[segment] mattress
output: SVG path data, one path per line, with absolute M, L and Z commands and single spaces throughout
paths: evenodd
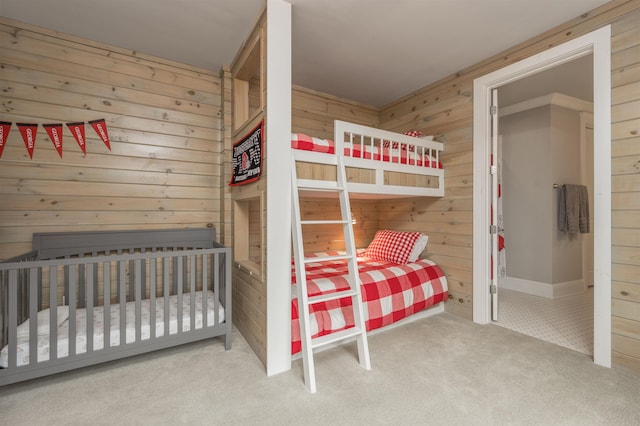
M 437 168 L 442 169 L 442 164 L 431 157 L 427 155 L 422 156 L 414 153 L 413 146 L 409 146 L 409 150 L 405 149 L 398 149 L 393 143 L 389 149 L 388 144 L 383 144 L 382 150 L 378 146 L 374 146 L 363 144 L 352 144 L 345 143 L 344 155 L 357 158 L 361 158 L 394 163 L 413 165 L 421 167 Z M 329 140 L 312 137 L 304 134 L 292 134 L 291 147 L 296 149 L 331 154 L 335 154 L 335 145 L 333 141 Z
M 398 264 L 373 260 L 364 256 L 364 250 L 360 248 L 357 252 L 366 330 L 369 331 L 386 326 L 423 310 L 447 299 L 448 290 L 446 277 L 440 267 L 429 259 L 419 259 L 416 263 Z M 354 326 L 354 321 L 350 297 L 314 305 L 310 307 L 310 328 L 312 337 L 317 337 Z M 346 260 L 338 261 L 322 261 L 307 264 L 307 285 L 309 297 L 348 289 L 347 275 L 348 268 Z M 297 295 L 294 284 L 292 291 L 292 355 L 301 350 L 301 341 Z M 306 255 L 313 257 L 344 254 L 344 252 L 331 251 Z M 295 269 L 292 263 L 292 281 L 295 285 Z
M 37 362 L 49 361 L 49 316 L 43 311 L 44 315 L 38 315 L 38 327 Z M 28 320 L 17 327 L 17 366 L 28 365 L 30 360 L 29 347 L 29 325 Z M 60 317 L 61 313 L 67 311 L 58 308 L 57 357 L 61 358 L 69 356 L 69 319 Z M 87 309 L 76 309 L 76 354 L 85 353 L 87 349 Z M 93 350 L 99 350 L 104 348 L 104 306 L 93 307 Z M 110 308 L 110 347 L 120 346 L 120 304 L 112 304 Z M 135 302 L 127 302 L 125 306 L 126 328 L 126 343 L 136 342 L 136 333 Z M 150 340 L 150 299 L 141 300 L 141 340 Z M 164 317 L 164 298 L 160 297 L 155 300 L 155 333 L 156 337 L 163 336 L 165 332 Z M 178 318 L 177 314 L 178 302 L 177 294 L 169 297 L 169 335 L 178 333 Z M 191 331 L 191 323 L 190 308 L 191 302 L 189 293 L 184 293 L 182 299 L 182 332 Z M 215 297 L 213 291 L 207 290 L 207 326 L 215 326 L 215 318 L 214 307 Z M 203 328 L 202 292 L 195 292 L 195 299 L 196 310 L 195 315 L 195 329 Z M 0 367 L 6 368 L 8 364 L 8 349 L 6 345 L 0 352 Z M 218 323 L 224 322 L 224 307 L 219 303 Z

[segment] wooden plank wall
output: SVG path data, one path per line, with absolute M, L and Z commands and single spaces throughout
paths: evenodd
M 221 229 L 220 201 L 222 133 L 220 80 L 216 73 L 111 46 L 0 18 L 0 83 L 2 87 L 0 121 L 31 123 L 39 124 L 33 159 L 29 158 L 17 126 L 12 126 L 0 164 L 0 260 L 31 250 L 32 232 L 197 227 L 214 226 Z M 90 127 L 86 124 L 87 154 L 83 155 L 68 129 L 63 128 L 63 157 L 58 155 L 41 124 L 83 122 L 106 118 L 111 144 L 110 152 Z
M 612 28 L 612 222 L 612 359 L 614 364 L 640 372 L 640 173 L 640 1 L 635 1 L 637 9 L 613 23 Z
M 378 126 L 379 109 L 298 86 L 294 86 L 292 94 L 292 132 L 305 134 L 324 139 L 334 139 L 334 120 L 342 120 L 374 127 Z M 378 209 L 378 204 L 369 200 L 357 200 L 351 200 L 352 214 L 356 221 L 354 228 L 357 247 L 366 247 L 379 227 L 377 215 Z M 344 250 L 344 243 L 341 229 L 324 227 L 307 227 L 303 228 L 306 251 Z M 303 199 L 301 206 L 302 217 L 310 217 L 319 213 L 325 218 L 329 216 L 336 218 L 340 217 L 338 200 Z M 333 175 L 335 179 L 335 169 Z
M 444 142 L 445 150 L 442 160 L 446 168 L 446 196 L 440 200 L 414 199 L 405 206 L 396 202 L 380 203 L 380 221 L 394 221 L 407 229 L 427 232 L 430 236 L 427 254 L 442 266 L 449 280 L 451 298 L 446 309 L 468 318 L 472 316 L 472 176 L 472 88 L 474 79 L 608 24 L 612 24 L 612 201 L 613 205 L 612 220 L 612 271 L 613 279 L 612 328 L 613 363 L 640 372 L 640 181 L 637 176 L 640 159 L 640 0 L 618 0 L 607 4 L 497 55 L 423 88 L 383 108 L 380 115 L 380 127 L 396 131 L 415 129 L 435 135 L 437 140 Z M 397 211 L 411 210 L 409 222 Z

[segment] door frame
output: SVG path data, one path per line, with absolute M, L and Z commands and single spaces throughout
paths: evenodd
M 491 90 L 512 82 L 589 54 L 593 54 L 594 71 L 594 149 L 597 153 L 598 165 L 594 169 L 594 360 L 599 366 L 611 367 L 611 109 L 611 49 L 610 45 L 611 29 L 609 25 L 478 78 L 474 80 L 473 105 L 473 296 L 473 321 L 485 325 L 491 321 L 490 272 L 490 197 L 491 185 L 489 169 L 491 146 L 490 132 L 491 128 L 490 113 Z

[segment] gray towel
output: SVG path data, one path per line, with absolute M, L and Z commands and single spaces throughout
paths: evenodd
M 568 184 L 562 186 L 560 189 L 558 207 L 558 222 L 559 230 L 570 233 L 590 233 L 590 228 L 589 207 L 588 192 L 586 186 L 582 185 L 574 185 Z

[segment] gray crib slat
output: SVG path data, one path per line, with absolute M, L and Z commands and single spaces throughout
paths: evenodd
M 203 328 L 206 328 L 208 325 L 208 279 L 208 255 L 203 253 L 202 258 L 202 314 Z
M 164 300 L 164 336 L 167 337 L 169 336 L 169 308 L 170 310 L 169 299 L 170 294 L 169 291 L 169 267 L 170 265 L 168 256 L 163 259 L 163 280 L 164 290 L 163 294 Z
M 50 266 L 49 271 L 49 283 L 50 301 L 49 300 L 50 311 L 49 346 L 49 360 L 53 361 L 57 359 L 57 351 L 58 347 L 57 340 L 57 298 L 58 276 L 57 278 L 58 268 L 54 266 Z
M 150 322 L 149 326 L 150 340 L 154 340 L 156 336 L 155 332 L 156 324 L 156 286 L 157 262 L 158 258 L 150 258 L 149 261 L 149 275 L 150 311 Z M 156 252 L 155 248 L 153 251 Z
M 119 332 L 120 336 L 120 344 L 121 346 L 125 345 L 126 341 L 126 291 L 125 287 L 126 283 L 125 264 L 125 260 L 120 260 L 122 261 L 118 261 L 120 273 L 119 276 L 119 302 L 120 324 L 120 328 Z
M 141 341 L 141 282 L 142 284 L 141 277 L 142 272 L 141 269 L 141 262 L 139 258 L 134 261 L 135 269 L 135 309 L 135 341 L 137 342 Z
M 77 285 L 75 265 L 70 265 L 68 272 L 69 272 L 68 291 L 69 289 L 69 322 L 68 335 L 69 349 L 68 356 L 71 357 L 76 354 L 76 285 Z
M 93 271 L 93 296 L 94 294 L 93 301 L 93 306 L 99 306 L 99 279 L 98 274 L 99 270 L 98 265 L 97 263 L 96 266 Z M 95 252 L 94 251 L 93 256 L 93 257 L 97 257 L 99 253 Z
M 93 292 L 94 278 L 94 268 L 94 263 L 88 263 L 86 266 L 86 320 L 86 354 L 93 352 L 94 344 L 94 320 L 93 316 L 94 298 Z
M 9 273 L 8 291 L 9 303 L 8 307 L 9 313 L 8 323 L 9 327 L 8 332 L 8 368 L 15 368 L 17 363 L 17 320 L 18 300 L 17 296 L 18 290 L 18 270 L 10 270 Z
M 135 300 L 135 289 L 133 286 L 133 284 L 135 280 L 134 273 L 135 268 L 133 260 L 129 260 L 129 299 L 130 301 Z M 133 248 L 129 250 L 129 253 L 132 254 L 135 252 Z
M 78 277 L 77 275 L 78 280 L 77 307 L 80 308 L 85 308 L 85 284 L 86 286 L 85 277 L 85 264 L 81 262 L 78 266 Z M 80 254 L 79 257 L 82 258 L 84 257 L 84 254 Z
M 37 274 L 38 290 L 39 288 L 38 295 L 38 299 L 37 308 L 40 312 L 43 308 L 43 303 L 42 299 L 43 295 L 42 288 L 42 268 L 38 268 L 37 270 Z
M 196 277 L 197 273 L 196 262 L 196 255 L 190 255 L 190 268 L 191 270 L 189 275 L 190 277 L 190 326 L 189 330 L 192 331 L 196 329 L 195 321 L 196 315 L 196 305 L 195 301 L 196 291 Z
M 35 365 L 38 361 L 37 355 L 38 337 L 37 329 L 38 327 L 38 321 L 37 319 L 38 311 L 37 307 L 38 303 L 37 272 L 38 268 L 29 268 L 29 315 L 30 319 L 29 342 L 29 361 L 30 365 Z
M 177 294 L 177 333 L 182 334 L 183 312 L 183 256 L 177 256 L 176 258 L 178 267 L 177 274 L 177 287 L 178 285 Z
M 214 267 L 212 275 L 213 281 L 214 305 L 214 324 L 218 326 L 219 320 L 219 306 L 220 284 L 220 254 L 216 253 L 212 255 L 214 258 Z M 225 305 L 225 309 L 227 308 Z
M 105 261 L 103 264 L 103 323 L 104 331 L 103 329 L 104 341 L 103 348 L 106 349 L 110 348 L 111 319 L 110 317 L 111 301 L 111 262 Z

